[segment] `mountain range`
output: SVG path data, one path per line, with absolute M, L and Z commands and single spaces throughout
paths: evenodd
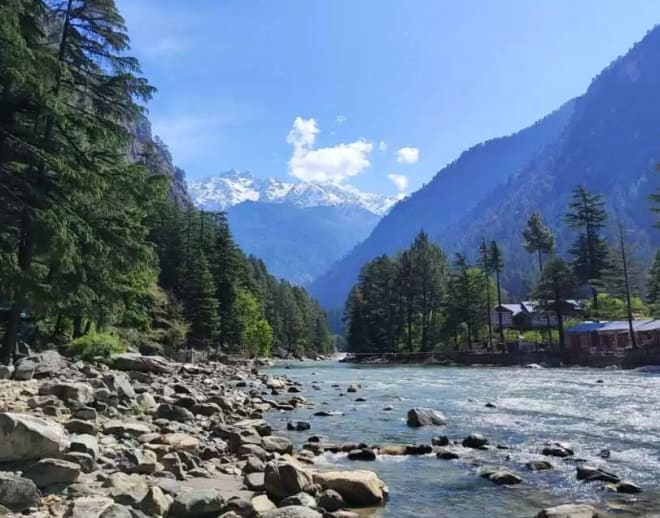
M 247 172 L 231 171 L 190 183 L 188 189 L 193 203 L 199 208 L 210 211 L 225 211 L 235 240 L 245 252 L 262 258 L 272 273 L 297 284 L 306 284 L 327 271 L 331 264 L 349 252 L 357 243 L 366 238 L 382 216 L 397 202 L 396 198 L 363 192 L 351 186 L 338 184 L 290 183 L 274 178 L 257 178 Z
M 504 285 L 514 296 L 526 294 L 534 278 L 534 262 L 522 247 L 522 230 L 532 211 L 539 211 L 556 234 L 560 253 L 565 253 L 572 236 L 562 221 L 572 191 L 578 183 L 607 196 L 611 224 L 622 221 L 639 260 L 646 260 L 654 247 L 660 246 L 660 232 L 652 228 L 654 218 L 650 210 L 649 196 L 660 183 L 654 177 L 655 166 L 660 160 L 660 56 L 660 29 L 654 28 L 625 55 L 615 60 L 595 78 L 584 94 L 566 103 L 551 114 L 531 126 L 512 135 L 487 141 L 466 151 L 455 161 L 442 169 L 427 185 L 398 204 L 381 220 L 370 235 L 310 286 L 310 291 L 328 308 L 341 307 L 363 264 L 383 253 L 392 253 L 410 243 L 422 227 L 450 256 L 460 251 L 474 259 L 481 238 L 498 240 L 506 255 Z

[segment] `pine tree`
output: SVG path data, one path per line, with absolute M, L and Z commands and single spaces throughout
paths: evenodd
M 654 316 L 657 315 L 660 308 L 660 249 L 656 251 L 656 252 L 652 266 L 649 272 L 649 278 L 646 298 L 648 303 L 650 304 L 654 312 Z
M 540 213 L 534 211 L 527 222 L 527 227 L 523 230 L 524 246 L 525 250 L 530 253 L 536 253 L 538 258 L 539 272 L 543 271 L 543 255 L 549 255 L 555 252 L 555 238 L 550 229 L 546 226 Z
M 218 315 L 218 302 L 215 296 L 215 290 L 213 286 L 213 279 L 205 256 L 201 253 L 193 253 L 183 273 L 182 288 L 185 315 L 190 326 L 188 340 L 193 346 L 207 348 L 214 343 L 219 331 L 220 321 Z
M 490 247 L 490 263 L 495 274 L 498 306 L 498 325 L 500 337 L 500 342 L 503 346 L 505 341 L 504 334 L 502 315 L 500 308 L 502 304 L 501 287 L 500 277 L 504 265 L 502 253 L 496 241 L 492 240 Z
M 491 351 L 493 350 L 493 337 L 491 316 L 492 307 L 490 289 L 490 279 L 493 271 L 493 267 L 490 249 L 487 244 L 485 238 L 483 238 L 479 250 L 479 260 L 478 264 L 483 274 L 486 291 L 486 299 L 487 303 L 486 305 L 488 332 L 488 336 L 489 340 L 488 344 Z
M 577 237 L 570 250 L 573 260 L 573 265 L 577 279 L 584 284 L 589 284 L 592 292 L 593 306 L 595 311 L 598 312 L 597 286 L 608 263 L 607 250 L 607 241 L 602 237 L 601 233 L 607 222 L 607 214 L 605 210 L 605 200 L 603 195 L 591 193 L 583 185 L 578 185 L 574 190 L 569 206 L 569 210 L 564 219 L 570 228 L 579 232 Z

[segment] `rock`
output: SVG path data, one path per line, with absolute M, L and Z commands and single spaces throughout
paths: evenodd
M 430 408 L 414 408 L 408 411 L 407 418 L 407 425 L 411 427 L 418 427 L 432 425 L 440 426 L 442 425 L 446 425 L 448 421 L 444 415 L 440 412 Z
M 90 455 L 86 453 L 78 452 L 69 452 L 64 455 L 63 459 L 67 461 L 75 463 L 79 465 L 82 472 L 85 473 L 89 473 L 93 472 L 96 466 L 95 459 Z
M 121 464 L 123 471 L 127 473 L 152 474 L 159 470 L 159 465 L 156 454 L 152 451 L 148 450 L 141 450 L 130 450 L 126 452 L 124 460 Z
M 324 490 L 331 489 L 338 492 L 348 505 L 358 507 L 366 507 L 384 504 L 388 496 L 388 490 L 384 483 L 380 480 L 374 472 L 361 470 L 359 471 L 337 471 L 321 472 L 314 474 L 313 478 L 314 482 L 320 485 Z
M 0 380 L 3 380 L 10 379 L 13 375 L 15 368 L 11 366 L 0 365 Z
M 148 488 L 145 482 L 141 477 L 134 475 L 130 475 L 120 472 L 116 472 L 111 474 L 103 485 L 110 488 L 110 495 L 115 502 L 123 505 L 136 506 L 144 499 L 148 492 Z
M 151 430 L 148 425 L 138 422 L 127 422 L 116 420 L 111 420 L 104 423 L 103 430 L 105 434 L 124 436 L 125 435 L 136 437 L 150 432 Z
M 279 502 L 278 507 L 300 506 L 309 507 L 316 507 L 317 503 L 315 498 L 309 494 L 304 492 L 302 492 L 295 495 L 290 496 L 286 498 Z
M 359 386 L 355 384 L 352 384 L 347 388 L 347 392 L 350 393 L 354 393 L 358 391 Z
M 0 413 L 0 462 L 20 461 L 50 457 L 58 457 L 65 444 L 65 432 L 63 427 L 57 423 L 24 414 L 6 413 Z
M 577 480 L 583 480 L 586 482 L 596 481 L 613 482 L 615 483 L 620 481 L 620 477 L 594 466 L 583 465 L 576 468 L 576 474 Z
M 247 474 L 244 478 L 244 481 L 246 486 L 249 490 L 257 492 L 261 492 L 265 490 L 265 476 L 263 472 L 255 472 Z
M 64 424 L 65 429 L 70 433 L 75 434 L 82 434 L 97 435 L 98 430 L 97 424 L 86 421 L 78 419 L 74 419 L 69 421 Z
M 260 495 L 252 498 L 251 503 L 253 508 L 256 513 L 260 516 L 264 513 L 271 510 L 276 509 L 276 505 L 269 499 L 267 495 Z
M 156 410 L 158 406 L 158 404 L 153 396 L 149 393 L 144 393 L 137 395 L 136 402 L 148 412 L 152 412 Z
M 534 460 L 526 463 L 526 467 L 532 471 L 545 471 L 554 469 L 554 466 L 550 462 L 542 460 Z
M 188 410 L 186 408 L 169 404 L 163 404 L 159 405 L 155 415 L 158 418 L 166 419 L 172 421 L 184 422 L 188 422 L 194 420 L 194 415 Z
M 449 460 L 458 459 L 459 455 L 455 452 L 452 451 L 445 448 L 438 448 L 436 451 L 436 457 L 445 460 Z
M 264 484 L 267 495 L 274 500 L 278 501 L 289 496 L 302 492 L 314 482 L 312 476 L 304 470 L 299 465 L 286 461 L 273 461 L 267 464 L 264 476 Z
M 366 448 L 362 449 L 358 449 L 352 450 L 348 453 L 348 460 L 372 461 L 376 461 L 376 454 L 373 450 Z
M 158 517 L 166 515 L 173 501 L 172 497 L 166 494 L 157 486 L 151 486 L 146 495 L 139 504 L 139 509 L 150 516 L 156 516 Z
M 298 421 L 294 422 L 288 422 L 287 425 L 287 430 L 294 431 L 306 431 L 311 429 L 311 425 L 309 422 L 305 421 Z
M 262 437 L 253 428 L 246 428 L 248 429 L 237 430 L 230 432 L 227 439 L 228 441 L 228 447 L 231 452 L 237 452 L 243 445 L 250 444 L 256 445 L 260 447 L 262 446 Z M 270 446 L 274 446 L 273 442 Z
M 317 417 L 326 417 L 337 416 L 341 416 L 344 414 L 343 413 L 336 411 L 319 411 L 313 414 L 313 415 Z
M 611 456 L 611 452 L 610 450 L 606 448 L 601 450 L 598 455 L 602 458 L 605 459 L 609 459 Z
M 558 506 L 544 509 L 536 515 L 536 518 L 598 518 L 598 514 L 595 509 L 591 506 L 583 504 L 566 504 Z
M 41 497 L 41 495 L 34 482 L 28 479 L 0 472 L 0 505 L 4 506 L 14 512 L 21 512 L 37 505 Z
M 260 515 L 264 518 L 323 518 L 323 515 L 317 511 L 307 507 L 296 505 L 294 505 L 268 511 Z
M 433 449 L 431 445 L 427 445 L 421 444 L 423 445 L 406 445 L 404 452 L 405 455 L 423 455 L 431 453 Z
M 233 513 L 235 517 L 242 518 L 251 518 L 255 516 L 256 512 L 252 503 L 244 498 L 238 497 L 231 497 L 226 503 L 225 509 L 226 513 Z
M 515 473 L 505 468 L 495 467 L 497 468 L 486 468 L 480 472 L 480 477 L 486 478 L 499 485 L 511 485 L 523 482 L 523 479 Z
M 496 408 L 496 405 L 490 402 L 489 402 L 485 404 L 485 407 L 488 408 Z
M 267 436 L 262 438 L 262 445 L 264 449 L 268 452 L 272 452 L 282 454 L 293 454 L 293 445 L 290 440 L 284 437 L 274 436 Z
M 66 403 L 77 403 L 82 405 L 86 405 L 93 402 L 95 398 L 93 388 L 89 385 L 85 383 L 75 382 L 58 382 L 54 383 L 49 382 L 42 384 L 39 388 L 39 395 L 54 395 Z
M 380 455 L 387 455 L 398 456 L 405 455 L 406 447 L 405 445 L 391 444 L 386 445 L 381 445 L 378 447 Z
M 136 393 L 128 377 L 123 373 L 110 373 L 103 376 L 103 380 L 109 389 L 116 393 L 120 399 L 128 400 L 132 400 L 136 398 Z
M 475 449 L 484 449 L 485 446 L 489 444 L 489 442 L 487 438 L 480 434 L 473 433 L 469 435 L 463 439 L 462 444 L 465 447 Z
M 553 456 L 563 458 L 571 456 L 574 454 L 572 448 L 567 445 L 563 443 L 553 443 L 545 446 L 542 450 L 542 455 Z
M 214 403 L 202 403 L 194 405 L 191 411 L 195 415 L 200 415 L 209 417 L 223 412 L 220 406 Z
M 642 488 L 636 484 L 632 482 L 628 481 L 622 481 L 612 484 L 613 489 L 617 492 L 621 493 L 630 494 L 634 494 L 642 492 Z
M 36 364 L 28 360 L 24 359 L 17 364 L 14 371 L 13 378 L 18 381 L 27 381 L 32 379 L 34 375 L 36 367 Z
M 214 518 L 218 516 L 224 507 L 225 501 L 217 490 L 213 489 L 206 489 L 204 490 L 194 490 L 179 494 L 175 499 L 170 508 L 169 516 L 173 518 L 203 518 L 205 517 Z
M 245 474 L 257 472 L 265 472 L 266 464 L 258 457 L 253 455 L 249 455 L 246 460 L 246 463 L 243 469 L 243 471 Z
M 76 481 L 80 475 L 81 469 L 79 464 L 64 460 L 49 458 L 44 458 L 29 467 L 23 474 L 24 477 L 33 481 L 38 488 L 43 488 L 59 484 L 70 484 Z
M 165 434 L 160 437 L 160 443 L 169 445 L 173 451 L 183 451 L 195 454 L 199 453 L 201 444 L 199 439 L 184 433 L 168 433 L 170 434 Z
M 95 421 L 97 418 L 97 413 L 94 408 L 88 407 L 83 406 L 75 410 L 73 414 L 73 417 L 80 420 L 89 421 Z
M 181 487 L 179 482 L 175 480 L 167 478 L 158 478 L 156 482 L 157 487 L 159 487 L 165 494 L 177 496 L 181 491 Z
M 73 452 L 79 452 L 88 454 L 95 460 L 99 457 L 99 445 L 96 436 L 85 434 L 71 436 L 71 442 L 69 450 Z
M 112 357 L 112 367 L 117 370 L 126 371 L 135 371 L 144 373 L 167 374 L 173 370 L 172 366 L 165 358 L 158 356 L 143 356 L 137 353 L 126 353 Z
M 32 365 L 34 369 L 34 376 L 38 378 L 59 374 L 69 366 L 69 362 L 56 351 L 52 350 L 48 350 L 41 353 L 35 354 L 22 359 L 18 362 L 17 367 L 25 363 L 28 363 Z
M 448 446 L 450 442 L 448 437 L 444 435 L 440 435 L 440 436 L 433 437 L 431 441 L 432 445 L 437 446 Z
M 166 470 L 170 472 L 176 479 L 181 480 L 185 480 L 185 471 L 183 465 L 179 456 L 175 453 L 171 453 L 163 456 L 160 460 Z
M 114 502 L 111 498 L 96 496 L 86 496 L 75 499 L 70 505 L 65 515 L 66 518 L 105 518 L 105 512 L 109 510 L 114 506 Z
M 344 501 L 342 497 L 338 492 L 331 489 L 327 489 L 320 494 L 318 498 L 318 505 L 326 511 L 332 513 L 339 510 L 345 506 Z

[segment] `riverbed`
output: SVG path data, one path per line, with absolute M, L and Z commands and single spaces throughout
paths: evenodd
M 330 362 L 291 362 L 268 370 L 275 375 L 284 375 L 303 384 L 302 395 L 315 404 L 268 417 L 280 429 L 285 431 L 287 421 L 302 419 L 311 422 L 310 432 L 285 432 L 299 448 L 311 435 L 324 435 L 335 442 L 394 443 L 427 443 L 441 433 L 456 441 L 475 431 L 487 437 L 493 447 L 487 451 L 460 449 L 461 458 L 449 461 L 431 455 L 415 457 L 381 456 L 375 461 L 349 461 L 344 454 L 324 454 L 317 462 L 352 469 L 369 469 L 377 472 L 390 488 L 390 502 L 374 514 L 380 517 L 445 517 L 476 518 L 533 517 L 543 507 L 565 503 L 589 503 L 612 516 L 660 516 L 660 375 L 630 371 L 579 369 L 544 369 L 408 366 L 360 366 Z M 582 459 L 643 487 L 642 494 L 626 495 L 609 492 L 598 482 L 585 483 L 576 480 L 576 459 Z M 416 406 L 436 408 L 448 416 L 449 424 L 443 427 L 408 428 L 405 421 L 407 411 Z M 477 475 L 482 466 L 502 465 L 522 475 L 525 483 L 511 487 L 499 486 Z M 574 447 L 575 457 L 567 460 L 539 455 L 544 442 L 565 441 Z M 546 472 L 531 472 L 524 467 L 527 460 L 548 459 L 556 468 Z M 312 414 L 321 410 L 340 411 L 343 415 L 317 418 Z M 361 384 L 357 393 L 345 393 L 350 384 Z M 604 449 L 610 450 L 610 458 L 601 458 Z

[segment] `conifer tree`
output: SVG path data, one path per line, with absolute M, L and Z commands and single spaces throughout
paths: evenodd
M 527 226 L 523 231 L 524 247 L 527 252 L 537 254 L 539 269 L 540 273 L 543 269 L 543 255 L 549 255 L 555 252 L 555 238 L 550 229 L 546 226 L 540 213 L 534 211 L 527 222 Z
M 488 342 L 489 348 L 492 352 L 493 346 L 493 339 L 491 315 L 492 309 L 490 289 L 490 279 L 493 271 L 493 267 L 490 249 L 487 244 L 485 238 L 483 238 L 479 250 L 479 267 L 483 273 L 486 292 L 486 311 L 488 330 Z
M 660 249 L 656 251 L 653 263 L 649 272 L 649 279 L 646 297 L 647 301 L 651 306 L 654 312 L 655 317 L 660 309 Z
M 498 306 L 498 323 L 500 338 L 500 343 L 503 345 L 505 341 L 504 334 L 502 314 L 500 308 L 502 304 L 501 287 L 501 280 L 500 278 L 502 270 L 504 266 L 503 257 L 501 250 L 496 241 L 492 240 L 490 247 L 490 264 L 495 274 Z

